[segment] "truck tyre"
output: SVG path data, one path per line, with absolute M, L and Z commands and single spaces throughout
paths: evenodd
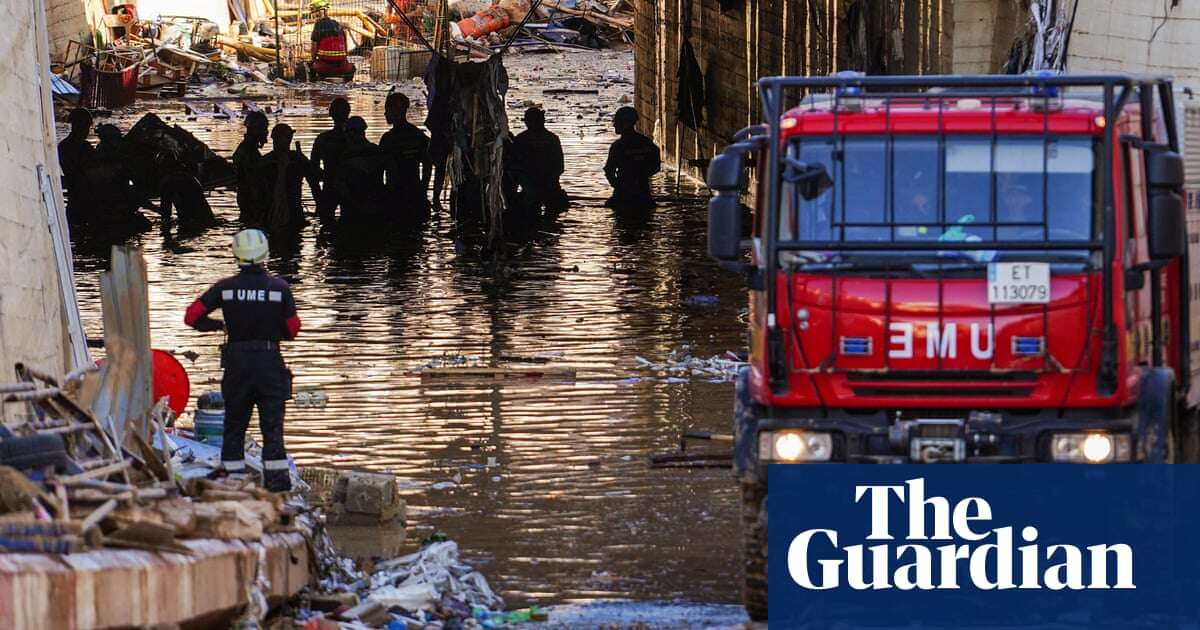
M 1176 459 L 1177 446 L 1175 438 L 1178 421 L 1178 405 L 1176 401 L 1176 391 L 1173 372 L 1165 368 L 1152 368 L 1147 370 L 1142 380 L 1138 403 L 1139 421 L 1136 434 L 1138 459 L 1144 463 L 1173 463 Z
M 741 484 L 743 501 L 742 510 L 742 527 L 744 542 L 744 571 L 743 602 L 748 615 L 752 621 L 766 621 L 768 616 L 768 591 L 767 587 L 768 549 L 767 526 L 767 494 L 766 489 L 756 484 Z
M 1195 464 L 1200 462 L 1200 409 L 1181 407 L 1177 412 L 1178 420 L 1175 431 L 1176 455 L 1175 459 L 1177 463 Z
M 11 438 L 0 440 L 0 464 L 19 470 L 41 469 L 51 465 L 59 472 L 65 471 L 69 463 L 62 437 L 56 434 L 46 434 Z

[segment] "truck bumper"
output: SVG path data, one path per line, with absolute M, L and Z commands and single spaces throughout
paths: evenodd
M 828 412 L 819 417 L 806 417 L 802 414 L 774 415 L 756 419 L 739 418 L 735 454 L 735 470 L 743 481 L 765 483 L 769 463 L 1127 463 L 1141 459 L 1138 453 L 1145 436 L 1140 436 L 1136 407 L 1117 411 L 1044 412 L 1034 413 L 976 412 L 917 414 Z

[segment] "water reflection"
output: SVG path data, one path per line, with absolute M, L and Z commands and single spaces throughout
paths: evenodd
M 289 408 L 287 426 L 288 448 L 300 463 L 394 471 L 402 478 L 415 538 L 438 527 L 459 541 L 468 556 L 485 563 L 490 580 L 515 605 L 534 598 L 547 602 L 618 596 L 736 602 L 739 568 L 736 488 L 724 470 L 649 470 L 647 455 L 674 449 L 682 429 L 727 431 L 733 390 L 728 384 L 630 382 L 634 356 L 660 357 L 684 342 L 711 354 L 743 346 L 741 286 L 704 259 L 704 215 L 698 189 L 685 183 L 683 202 L 669 202 L 645 216 L 615 215 L 601 205 L 607 193 L 601 167 L 612 135 L 606 118 L 630 85 L 605 86 L 600 94 L 549 103 L 549 127 L 562 136 L 568 169 L 563 187 L 585 199 L 498 265 L 458 254 L 445 217 L 436 218 L 421 233 L 323 232 L 314 220 L 287 248 L 273 246 L 272 269 L 292 283 L 304 324 L 301 340 L 285 349 L 298 389 L 320 389 L 330 397 L 326 409 Z M 200 354 L 188 367 L 195 393 L 219 387 L 218 336 L 202 335 L 183 326 L 183 309 L 209 284 L 234 271 L 227 244 L 237 228 L 234 195 L 220 191 L 209 200 L 223 224 L 201 235 L 168 238 L 154 231 L 130 239 L 145 248 L 150 272 L 154 346 Z M 444 354 L 477 355 L 485 359 L 559 351 L 578 374 L 570 380 L 421 380 L 410 369 Z M 101 325 L 97 278 L 107 259 L 107 246 L 81 238 L 75 253 L 80 298 L 89 335 L 99 336 Z M 239 121 L 195 120 L 171 117 L 227 157 L 242 137 Z M 354 113 L 366 117 L 371 139 L 384 132 L 382 91 L 349 94 Z M 587 75 L 587 57 L 569 55 L 554 60 L 515 58 L 509 65 L 514 77 L 528 76 L 534 63 Z M 328 123 L 321 115 L 284 115 L 306 150 Z M 515 80 L 509 108 L 517 128 L 523 99 L 541 100 L 541 85 Z M 335 95 L 316 93 L 287 103 L 320 114 Z M 695 294 L 718 295 L 719 307 L 699 310 L 680 306 L 681 299 Z M 633 76 L 630 57 L 619 56 L 591 61 Z M 658 195 L 674 196 L 674 177 L 657 179 Z M 161 113 L 183 111 L 180 105 L 160 104 Z

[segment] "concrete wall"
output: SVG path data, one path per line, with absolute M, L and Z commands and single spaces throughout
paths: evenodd
M 642 131 L 653 136 L 668 162 L 709 159 L 741 128 L 760 121 L 759 104 L 754 82 L 758 77 L 785 74 L 827 74 L 835 70 L 856 68 L 864 57 L 853 54 L 851 32 L 845 21 L 849 0 L 746 0 L 722 12 L 719 0 L 635 0 L 636 76 L 635 103 L 640 115 Z M 898 38 L 888 40 L 890 73 L 933 73 L 949 71 L 950 17 L 940 8 L 950 0 L 891 0 Z M 676 138 L 677 76 L 681 42 L 687 32 L 706 81 L 707 101 L 704 126 L 695 131 L 682 126 Z M 867 0 L 861 4 L 875 11 L 880 5 Z M 881 63 L 869 55 L 865 63 Z M 691 168 L 692 174 L 700 174 L 700 168 Z
M 1179 84 L 1200 90 L 1200 2 L 1181 2 L 1172 9 L 1168 1 L 1165 13 L 1163 0 L 1088 0 L 1086 11 L 1080 8 L 1069 45 L 1068 71 L 1079 73 L 1109 71 L 1173 75 Z
M 41 0 L 45 6 L 51 57 L 56 60 L 64 61 L 67 53 L 68 43 L 73 40 L 80 41 L 90 41 L 93 25 L 100 25 L 100 17 L 105 13 L 107 5 L 105 0 Z
M 1088 0 L 1079 7 L 1069 41 L 1066 71 L 1074 73 L 1114 72 L 1164 74 L 1174 76 L 1181 84 L 1197 89 L 1200 85 L 1200 2 L 1181 2 L 1175 8 L 1160 0 Z M 1000 71 L 1014 41 L 1029 23 L 1028 0 L 954 0 L 953 71 L 957 73 L 988 73 Z
M 10 22 L 25 27 L 8 29 L 0 61 L 0 162 L 6 165 L 0 174 L 0 259 L 0 382 L 14 381 L 13 363 L 22 361 L 53 373 L 62 373 L 67 366 L 67 345 L 63 320 L 63 302 L 58 281 L 56 262 L 37 170 L 38 164 L 47 167 L 52 177 L 58 178 L 57 157 L 47 144 L 47 106 L 49 97 L 46 40 L 41 6 L 36 3 L 10 2 L 8 6 Z

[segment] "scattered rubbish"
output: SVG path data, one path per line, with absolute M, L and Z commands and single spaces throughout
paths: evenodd
M 687 382 L 682 376 L 705 377 L 718 382 L 731 381 L 736 377 L 741 368 L 748 364 L 742 357 L 730 352 L 722 356 L 715 355 L 708 358 L 698 358 L 691 355 L 692 349 L 690 345 L 683 345 L 671 351 L 663 362 L 654 362 L 639 356 L 635 356 L 635 364 L 640 369 L 656 372 L 666 377 L 665 382 Z
M 702 308 L 714 307 L 718 305 L 718 298 L 713 295 L 695 295 L 682 299 L 682 305 L 690 307 L 704 307 Z
M 309 408 L 324 409 L 328 403 L 328 395 L 322 391 L 316 390 L 299 390 L 293 396 L 293 401 L 296 406 L 302 408 Z

